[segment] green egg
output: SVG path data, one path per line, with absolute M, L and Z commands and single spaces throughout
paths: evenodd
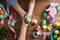
M 56 7 L 57 11 L 60 11 L 60 6 L 58 6 Z
M 44 12 L 43 15 L 45 17 L 48 15 L 47 12 Z
M 58 35 L 57 34 L 53 34 L 53 39 L 57 39 L 58 37 Z
M 26 23 L 30 23 L 31 21 L 32 20 L 28 17 L 26 17 L 25 20 Z
M 42 20 L 42 25 L 46 25 L 46 20 Z
M 12 22 L 11 21 L 10 26 L 14 27 L 12 26 L 15 26 L 14 22 Z

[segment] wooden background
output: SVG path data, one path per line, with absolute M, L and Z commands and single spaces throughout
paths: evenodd
M 33 17 L 37 19 L 39 23 L 37 24 L 39 24 L 41 20 L 41 16 L 43 12 L 49 4 L 51 2 L 58 2 L 60 5 L 60 0 L 36 0 L 34 11 L 35 12 L 33 12 L 35 16 Z M 42 35 L 37 38 L 36 39 L 32 38 L 32 33 L 35 27 L 36 26 L 29 26 L 27 30 L 26 40 L 43 40 L 43 35 Z M 28 6 L 29 0 L 19 0 L 19 4 L 21 4 L 21 5 L 26 12 L 28 10 Z M 20 32 L 21 23 L 21 19 L 19 15 L 18 16 L 17 20 L 18 20 L 15 27 L 14 27 L 17 33 L 18 36 Z M 9 32 L 9 37 L 8 35 L 7 40 L 13 40 L 13 36 L 12 32 Z M 5 0 L 0 0 L 0 4 L 1 2 L 5 7 L 6 9 L 6 4 Z M 60 20 L 59 17 L 60 19 L 59 15 L 60 17 L 60 13 L 58 13 L 55 18 L 59 20 L 60 21 Z M 16 11 L 10 7 L 11 12 L 14 11 Z M 7 19 L 5 19 L 5 22 L 7 22 Z M 49 40 L 47 37 L 46 40 Z M 58 16 L 59 18 L 57 18 Z M 17 38 L 18 38 L 18 37 L 17 36 Z

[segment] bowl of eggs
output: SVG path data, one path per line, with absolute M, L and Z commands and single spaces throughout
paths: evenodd
M 60 40 L 60 27 L 56 27 L 58 28 L 53 29 L 50 34 L 50 39 L 53 40 Z

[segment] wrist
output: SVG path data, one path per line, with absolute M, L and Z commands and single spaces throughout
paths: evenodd
M 23 28 L 27 28 L 27 26 L 26 25 L 22 25 Z
M 30 12 L 28 12 L 28 15 L 32 15 L 32 13 Z

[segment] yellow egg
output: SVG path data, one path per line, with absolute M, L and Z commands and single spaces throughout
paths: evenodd
M 54 32 L 55 34 L 59 34 L 59 30 L 55 30 Z
M 60 23 L 58 22 L 57 21 L 56 26 L 60 26 Z
M 45 25 L 42 26 L 44 30 L 45 29 L 48 27 Z
M 58 37 L 57 40 L 60 40 L 60 37 Z
M 33 19 L 32 22 L 33 24 L 37 24 L 39 22 L 35 19 Z

